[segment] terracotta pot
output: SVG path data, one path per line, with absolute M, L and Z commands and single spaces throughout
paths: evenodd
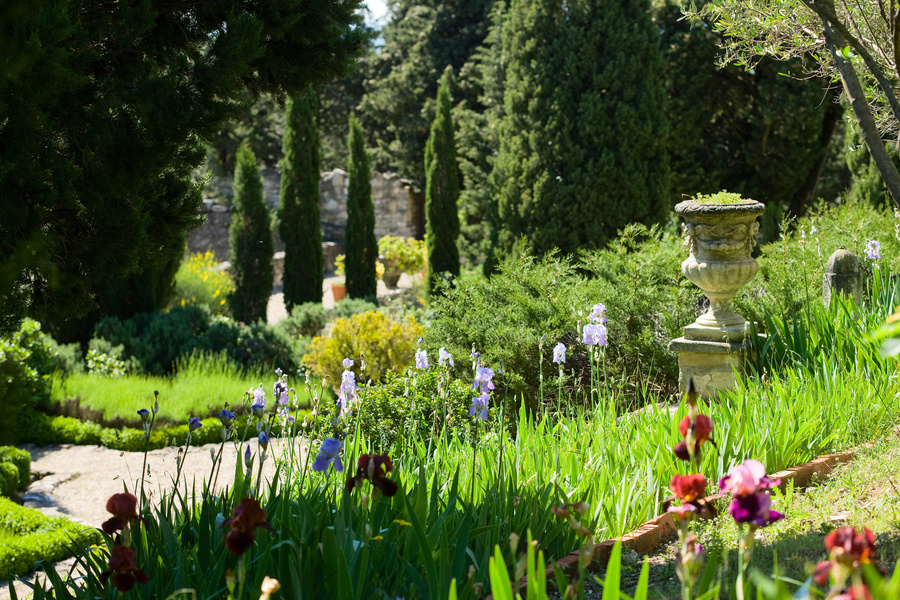
M 341 283 L 334 283 L 331 285 L 334 301 L 337 302 L 345 298 L 346 294 L 346 288 L 345 284 Z

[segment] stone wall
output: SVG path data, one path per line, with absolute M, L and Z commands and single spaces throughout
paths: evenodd
M 405 182 L 395 174 L 383 174 L 375 173 L 371 181 L 376 220 L 375 231 L 376 239 L 389 235 L 421 238 L 423 234 L 420 201 Z M 329 243 L 326 249 L 326 271 L 333 270 L 333 255 L 342 252 L 347 216 L 346 208 L 348 180 L 347 173 L 339 168 L 322 174 L 319 186 L 319 204 L 323 241 Z M 228 228 L 231 218 L 231 207 L 208 198 L 200 207 L 201 214 L 206 215 L 206 223 L 198 229 L 187 233 L 188 250 L 193 253 L 212 250 L 220 261 L 228 260 Z M 271 168 L 262 170 L 267 205 L 273 210 L 277 210 L 280 190 L 280 171 Z M 207 194 L 230 203 L 233 194 L 230 177 L 211 182 L 207 189 Z M 284 246 L 275 230 L 275 252 L 284 251 Z

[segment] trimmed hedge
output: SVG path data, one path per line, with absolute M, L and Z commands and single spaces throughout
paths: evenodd
M 0 495 L 5 496 L 9 496 L 19 489 L 26 487 L 30 482 L 30 467 L 31 459 L 30 455 L 27 451 L 18 449 L 14 447 L 5 446 L 0 448 Z
M 144 430 L 133 428 L 106 428 L 94 422 L 84 422 L 72 417 L 59 416 L 51 417 L 43 413 L 35 413 L 29 416 L 27 441 L 40 446 L 52 444 L 98 445 L 117 450 L 143 452 L 147 440 L 141 439 Z M 149 451 L 184 444 L 188 431 L 188 424 L 153 429 L 150 436 Z M 201 420 L 202 426 L 192 433 L 191 445 L 198 446 L 221 441 L 221 421 L 215 417 Z M 255 426 L 244 427 L 243 418 L 240 418 L 235 429 L 239 437 L 246 432 L 244 439 L 250 439 L 258 434 Z M 297 416 L 302 419 L 304 413 L 300 412 Z M 277 435 L 278 427 L 272 429 Z
M 92 544 L 99 543 L 101 539 L 100 530 L 62 518 L 51 518 L 34 509 L 21 506 L 5 498 L 0 498 L 0 528 L 13 535 L 6 542 L 0 542 L 0 579 L 7 579 L 29 573 L 34 570 L 35 564 L 39 561 L 57 562 L 68 558 L 79 553 Z

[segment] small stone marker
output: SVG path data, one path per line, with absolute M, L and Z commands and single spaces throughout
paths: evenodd
M 861 264 L 856 256 L 841 246 L 828 259 L 824 276 L 823 287 L 823 300 L 827 306 L 834 294 L 843 294 L 851 297 L 858 306 L 863 298 L 864 286 Z

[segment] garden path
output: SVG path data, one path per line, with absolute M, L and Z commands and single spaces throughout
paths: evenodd
M 133 492 L 140 484 L 143 456 L 142 452 L 124 452 L 96 446 L 54 445 L 42 447 L 23 445 L 32 457 L 31 471 L 38 478 L 30 485 L 23 498 L 23 503 L 51 516 L 62 516 L 99 528 L 110 516 L 105 507 L 109 496 L 122 491 L 124 487 Z M 149 452 L 147 458 L 148 477 L 145 482 L 145 489 L 152 501 L 157 502 L 162 493 L 172 493 L 180 448 L 170 447 Z M 189 448 L 182 471 L 180 489 L 183 495 L 195 480 L 199 492 L 201 482 L 208 478 L 212 464 L 211 451 L 218 451 L 219 443 Z M 221 469 L 215 489 L 220 490 L 233 483 L 237 453 L 230 443 L 223 448 Z M 263 466 L 264 478 L 271 479 L 275 472 L 273 457 L 279 457 L 288 449 L 286 445 L 274 439 L 269 446 L 269 458 Z M 67 573 L 74 561 L 70 560 L 57 564 L 57 572 Z M 0 600 L 9 598 L 6 582 L 0 582 Z M 23 585 L 17 585 L 17 592 L 21 598 L 29 590 Z M 258 441 L 254 439 L 248 442 L 255 456 Z M 298 448 L 297 456 L 302 456 L 303 448 Z

